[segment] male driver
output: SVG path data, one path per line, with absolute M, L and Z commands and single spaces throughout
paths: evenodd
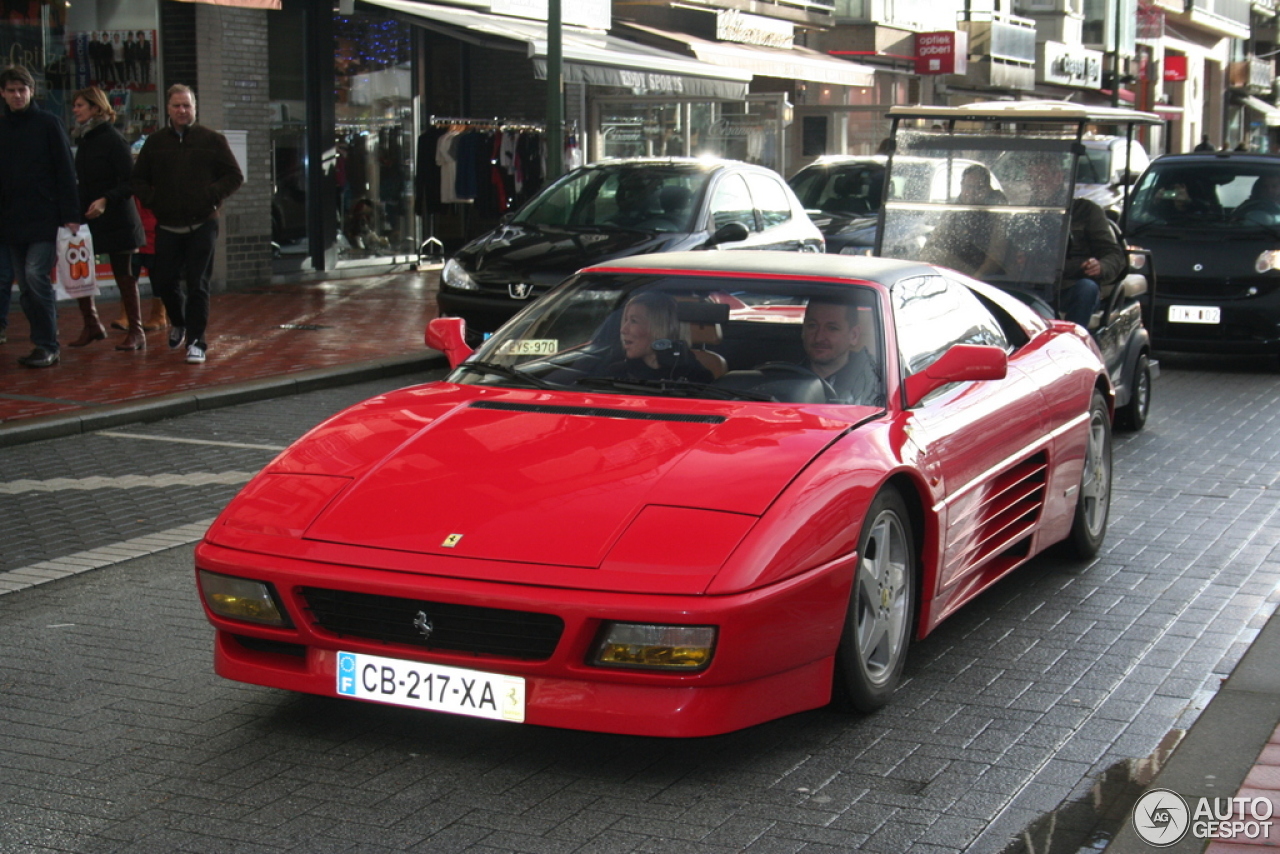
M 1087 329 L 1093 313 L 1099 304 L 1100 286 L 1118 280 L 1128 263 L 1127 255 L 1117 240 L 1105 213 L 1095 202 L 1077 197 L 1070 206 L 1070 233 L 1060 287 L 1062 316 Z M 1059 155 L 1041 155 L 1031 162 L 1029 173 L 1032 204 L 1061 206 L 1067 191 L 1066 170 Z
M 207 352 L 206 329 L 209 314 L 210 276 L 218 231 L 218 211 L 223 202 L 243 184 L 243 176 L 224 135 L 196 123 L 195 97 L 189 86 L 175 84 L 167 90 L 168 127 L 149 135 L 133 167 L 132 182 L 137 197 L 156 217 L 154 264 L 150 271 L 153 287 L 164 301 L 170 321 L 169 348 L 176 351 L 185 344 L 188 364 L 204 364 Z M 185 273 L 186 299 L 178 286 Z
M 801 334 L 803 347 L 806 355 L 804 365 L 834 388 L 836 402 L 870 405 L 880 405 L 882 401 L 881 382 L 866 347 L 860 347 L 861 335 L 857 306 L 811 300 L 807 305 Z
M 59 363 L 56 302 L 50 276 L 54 264 L 57 232 L 60 225 L 78 233 L 81 210 L 69 141 L 60 121 L 53 114 L 42 111 L 32 101 L 34 79 L 23 66 L 13 66 L 0 71 L 0 86 L 7 109 L 0 124 L 0 210 L 0 232 L 8 246 L 20 291 L 20 301 L 30 325 L 33 351 L 17 361 L 28 368 L 45 368 Z

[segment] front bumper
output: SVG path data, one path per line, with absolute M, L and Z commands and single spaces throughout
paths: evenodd
M 301 561 L 224 548 L 205 542 L 197 548 L 196 563 L 202 570 L 271 582 L 295 627 L 277 629 L 230 620 L 205 612 L 216 629 L 215 672 L 232 680 L 327 696 L 336 696 L 337 653 L 347 651 L 524 677 L 525 681 L 525 723 L 633 735 L 688 737 L 725 733 L 826 704 L 830 698 L 835 651 L 844 623 L 854 563 L 851 556 L 763 589 L 727 596 L 674 596 L 540 588 Z M 308 587 L 357 591 L 419 603 L 424 600 L 557 615 L 565 627 L 550 656 L 540 661 L 444 650 L 333 634 L 313 620 L 301 590 Z M 587 664 L 602 625 L 608 621 L 718 626 L 719 634 L 712 664 L 699 673 L 663 672 L 602 668 Z

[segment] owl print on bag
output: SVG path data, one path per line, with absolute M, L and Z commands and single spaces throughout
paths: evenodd
M 69 268 L 72 281 L 79 281 L 87 279 L 91 276 L 91 270 L 92 254 L 82 238 L 79 242 L 71 242 L 67 244 L 66 253 L 66 258 Z

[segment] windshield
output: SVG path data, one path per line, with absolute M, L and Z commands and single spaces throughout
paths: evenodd
M 971 135 L 929 130 L 898 133 L 898 154 L 890 161 L 889 198 L 885 205 L 881 256 L 920 261 L 948 267 L 989 282 L 1026 291 L 1049 298 L 1061 274 L 1068 230 L 1067 212 L 1071 194 L 1071 142 L 1054 136 L 1001 136 L 989 130 Z
M 513 218 L 513 223 L 526 225 L 688 233 L 699 230 L 693 223 L 699 200 L 712 172 L 697 164 L 648 164 L 621 164 L 580 169 L 568 175 L 523 206 Z
M 793 176 L 791 186 L 805 208 L 839 215 L 866 216 L 877 213 L 881 205 L 885 169 L 883 162 L 853 162 L 840 164 L 810 166 Z
M 1154 163 L 1142 177 L 1133 194 L 1126 225 L 1127 233 L 1136 234 L 1142 231 L 1169 228 L 1210 233 L 1244 233 L 1280 227 L 1280 166 L 1262 162 L 1230 159 L 1215 161 L 1197 159 L 1193 162 Z
M 827 403 L 883 406 L 884 379 L 878 290 L 868 285 L 712 276 L 600 273 L 577 275 L 508 323 L 452 374 L 451 381 L 474 384 L 760 402 Z

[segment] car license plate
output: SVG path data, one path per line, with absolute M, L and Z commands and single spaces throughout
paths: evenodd
M 523 722 L 525 706 L 525 680 L 519 677 L 349 652 L 339 652 L 337 658 L 336 691 L 338 695 L 377 702 L 498 720 Z
M 1186 306 L 1170 305 L 1168 311 L 1168 322 L 1175 323 L 1220 324 L 1220 308 L 1215 306 Z

